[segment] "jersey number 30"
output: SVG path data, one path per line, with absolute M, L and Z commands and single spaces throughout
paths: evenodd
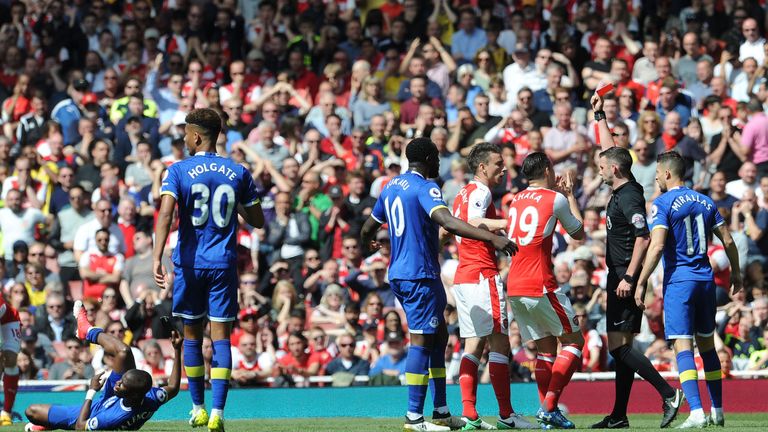
M 530 244 L 534 237 L 538 226 L 539 216 L 537 209 L 533 206 L 528 206 L 523 209 L 518 220 L 518 209 L 512 206 L 509 211 L 509 231 L 508 238 L 523 246 Z M 522 236 L 518 234 L 523 234 Z
M 223 228 L 229 225 L 233 212 L 235 204 L 235 191 L 230 185 L 226 184 L 219 185 L 213 192 L 212 198 L 209 187 L 202 183 L 196 183 L 191 186 L 191 194 L 197 195 L 194 201 L 194 205 L 195 211 L 191 218 L 193 226 L 199 227 L 205 224 L 211 214 L 216 226 Z M 226 203 L 221 202 L 224 196 L 226 196 Z M 195 214 L 199 209 L 199 215 Z

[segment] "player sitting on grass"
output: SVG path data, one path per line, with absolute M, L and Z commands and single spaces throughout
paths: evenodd
M 78 322 L 77 337 L 103 347 L 106 355 L 113 356 L 112 370 L 105 383 L 101 378 L 104 372 L 98 374 L 92 379 L 83 404 L 67 406 L 44 404 L 34 404 L 27 408 L 26 415 L 30 422 L 25 426 L 25 431 L 35 431 L 57 429 L 80 430 L 139 430 L 163 404 L 175 397 L 179 391 L 181 375 L 181 350 L 183 340 L 178 332 L 172 331 L 171 340 L 175 353 L 173 369 L 167 386 L 160 388 L 152 387 L 152 376 L 145 371 L 137 369 L 130 347 L 115 337 L 103 332 L 101 328 L 93 327 L 88 320 L 81 301 L 75 303 L 74 312 Z M 94 403 L 93 398 L 103 385 L 104 395 Z

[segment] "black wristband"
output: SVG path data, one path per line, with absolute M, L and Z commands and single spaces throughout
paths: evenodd
M 636 282 L 634 277 L 628 274 L 625 274 L 622 278 L 622 280 L 632 285 L 633 284 Z
M 594 117 L 595 121 L 606 119 L 606 116 L 604 111 L 595 111 L 594 113 Z

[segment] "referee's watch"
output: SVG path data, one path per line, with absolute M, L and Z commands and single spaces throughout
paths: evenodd
M 634 285 L 636 283 L 636 279 L 632 275 L 626 274 L 622 277 L 622 280 L 630 284 L 630 285 Z

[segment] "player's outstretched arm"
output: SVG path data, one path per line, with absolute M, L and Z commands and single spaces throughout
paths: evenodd
M 740 291 L 743 285 L 741 274 L 738 251 L 726 223 L 719 225 L 714 231 L 714 233 L 720 240 L 724 247 L 731 266 L 731 295 L 735 294 Z
M 505 229 L 507 225 L 506 219 L 500 219 L 478 218 L 474 218 L 467 221 L 470 225 L 483 229 L 486 229 L 492 232 L 496 232 Z
M 490 231 L 473 226 L 453 216 L 446 207 L 442 207 L 433 211 L 430 218 L 451 233 L 459 236 L 492 243 L 497 250 L 502 251 L 510 255 L 514 255 L 517 251 L 518 247 L 513 241 L 505 237 L 494 234 Z
M 157 218 L 155 229 L 155 242 L 153 252 L 153 268 L 155 283 L 162 289 L 166 289 L 165 276 L 165 271 L 162 265 L 162 259 L 166 242 L 170 231 L 173 214 L 176 203 L 176 198 L 169 194 L 162 194 L 161 203 Z
M 655 227 L 651 232 L 651 238 L 641 273 L 638 279 L 636 288 L 635 299 L 637 306 L 641 309 L 645 308 L 644 303 L 648 280 L 650 276 L 656 268 L 660 260 L 662 255 L 667 234 L 667 228 Z
M 104 383 L 101 379 L 105 372 L 101 371 L 93 376 L 89 385 L 89 389 L 87 392 L 85 400 L 82 406 L 75 426 L 75 430 L 87 430 L 87 423 L 91 413 L 91 407 L 93 398 L 98 391 L 100 391 Z
M 170 340 L 174 348 L 174 362 L 172 371 L 167 385 L 163 388 L 166 392 L 168 396 L 168 400 L 173 399 L 179 392 L 181 379 L 182 349 L 183 339 L 179 332 L 175 330 L 172 330 Z

